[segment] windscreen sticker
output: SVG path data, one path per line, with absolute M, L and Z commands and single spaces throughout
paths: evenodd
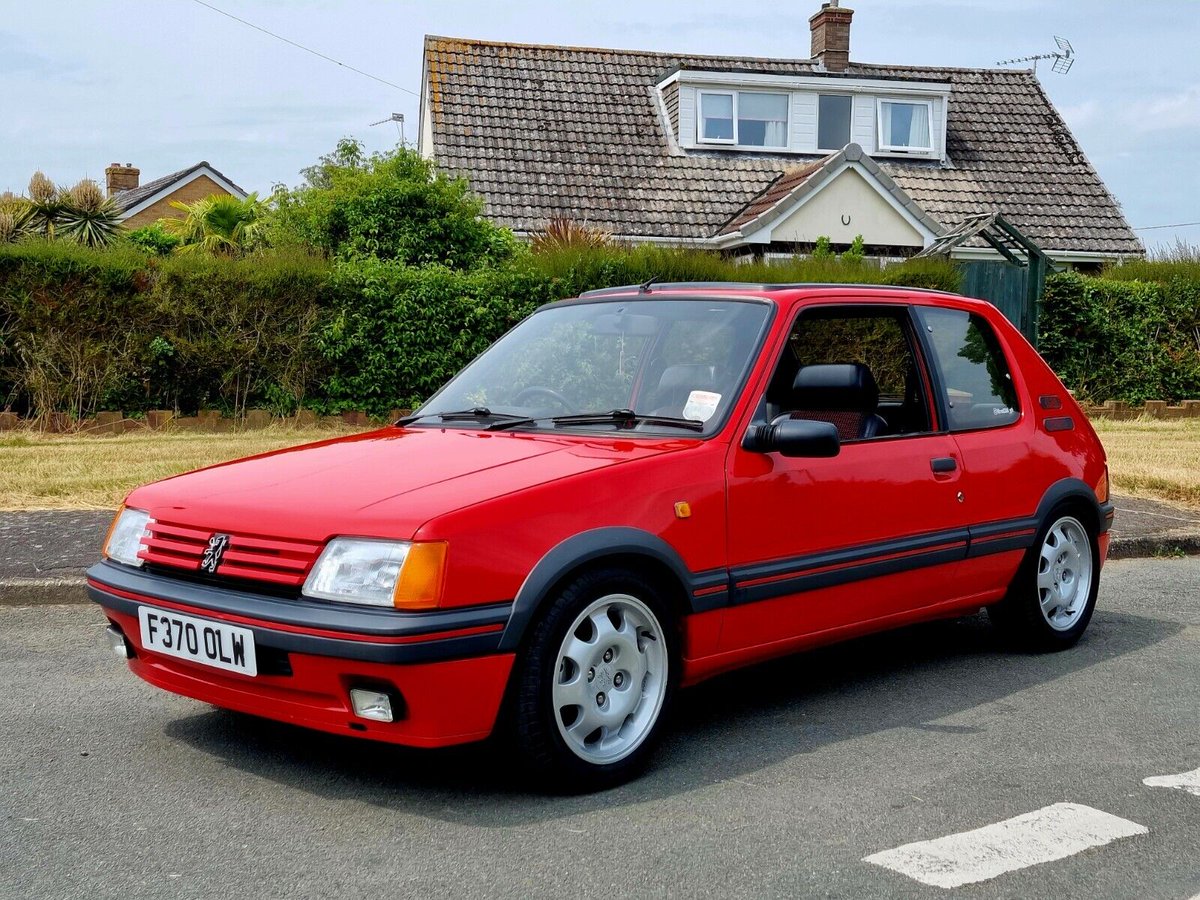
M 721 394 L 713 392 L 696 390 L 691 392 L 683 410 L 684 419 L 698 420 L 706 423 L 715 413 L 722 396 Z

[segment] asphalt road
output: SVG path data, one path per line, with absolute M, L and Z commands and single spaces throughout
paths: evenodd
M 224 712 L 158 691 L 136 680 L 102 643 L 99 609 L 80 605 L 0 608 L 0 897 L 428 897 L 825 896 L 1191 898 L 1200 891 L 1200 797 L 1184 790 L 1144 785 L 1142 780 L 1200 768 L 1200 558 L 1114 562 L 1106 568 L 1098 614 L 1080 646 L 1049 657 L 1012 655 L 1001 649 L 983 617 L 907 629 L 724 677 L 683 694 L 659 761 L 640 781 L 605 794 L 568 798 L 540 795 L 512 783 L 502 758 L 485 747 L 434 753 L 412 752 L 313 734 Z M 976 829 L 1060 803 L 1083 804 L 1149 831 L 954 889 L 931 887 L 863 858 L 898 846 Z

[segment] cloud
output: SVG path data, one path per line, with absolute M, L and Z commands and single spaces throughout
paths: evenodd
M 1085 128 L 1094 122 L 1100 110 L 1100 104 L 1094 100 L 1087 100 L 1076 104 L 1060 107 L 1059 111 L 1071 129 L 1075 130 Z
M 1158 97 L 1139 110 L 1137 118 L 1140 129 L 1144 131 L 1153 131 L 1195 128 L 1200 127 L 1200 84 L 1190 86 L 1182 91 Z

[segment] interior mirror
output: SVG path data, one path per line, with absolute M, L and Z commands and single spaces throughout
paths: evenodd
M 592 331 L 596 334 L 647 337 L 655 334 L 658 326 L 658 320 L 653 316 L 619 312 L 617 313 L 606 313 L 596 316 L 592 323 Z
M 752 425 L 747 432 L 742 444 L 743 448 L 750 451 L 764 453 L 777 452 L 786 457 L 827 458 L 837 456 L 840 451 L 840 442 L 836 427 L 830 423 L 810 420 L 781 418 L 768 425 Z

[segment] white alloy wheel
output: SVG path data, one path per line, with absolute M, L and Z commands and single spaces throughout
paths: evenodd
M 612 764 L 634 753 L 652 731 L 663 708 L 668 682 L 669 653 L 660 622 L 652 610 L 637 598 L 624 594 L 608 594 L 589 604 L 576 618 L 567 631 L 558 652 L 552 688 L 553 715 L 559 731 L 568 748 L 581 760 L 596 765 Z
M 1038 600 L 1043 617 L 1049 626 L 1057 631 L 1067 631 L 1077 623 L 1088 607 L 1092 584 L 1094 562 L 1091 541 L 1085 527 L 1076 518 L 1065 516 L 1056 521 L 1048 530 L 1039 551 L 1037 575 Z

